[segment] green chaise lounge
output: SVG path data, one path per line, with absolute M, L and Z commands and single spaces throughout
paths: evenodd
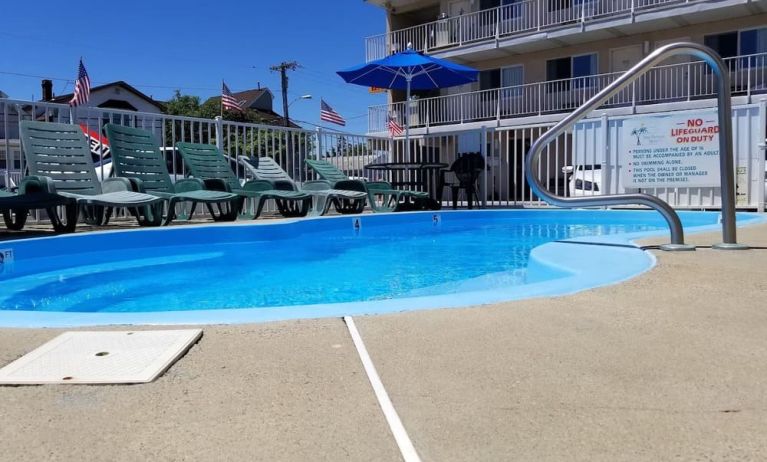
M 242 218 L 258 218 L 267 200 L 275 200 L 279 211 L 284 217 L 293 217 L 306 216 L 310 209 L 312 200 L 311 196 L 303 192 L 296 191 L 276 190 L 269 181 L 252 180 L 241 185 L 239 180 L 233 171 L 229 163 L 215 145 L 178 142 L 176 146 L 183 159 L 185 167 L 191 176 L 203 181 L 207 189 L 234 193 L 240 197 L 240 205 L 237 209 L 243 209 L 245 199 L 255 200 L 254 213 L 241 213 Z
M 365 191 L 368 196 L 368 202 L 374 212 L 387 212 L 409 210 L 419 210 L 439 208 L 435 201 L 431 199 L 428 193 L 414 191 L 393 189 L 390 183 L 381 181 L 373 182 L 367 182 L 351 179 L 339 169 L 326 161 L 307 159 L 306 163 L 323 179 L 329 181 L 334 189 Z M 376 196 L 380 196 L 380 200 L 376 200 Z
M 238 161 L 255 179 L 269 181 L 277 189 L 305 192 L 313 196 L 313 206 L 310 215 L 322 215 L 326 213 L 331 205 L 335 205 L 336 211 L 343 214 L 361 213 L 364 209 L 367 197 L 366 191 L 333 189 L 328 181 L 324 180 L 307 181 L 302 183 L 300 188 L 272 157 L 262 157 L 254 160 L 245 156 L 238 156 Z
M 75 199 L 87 223 L 106 226 L 114 207 L 127 207 L 142 226 L 155 226 L 161 223 L 162 198 L 132 191 L 130 181 L 124 178 L 109 178 L 100 183 L 97 177 L 88 143 L 79 126 L 67 124 L 31 121 L 22 121 L 20 125 L 21 137 L 28 168 L 31 175 L 44 178 L 49 184 L 48 192 Z
M 76 226 L 78 209 L 75 199 L 49 192 L 49 182 L 43 178 L 27 177 L 22 179 L 19 188 L 19 194 L 11 193 L 0 189 L 0 207 L 6 227 L 11 230 L 20 230 L 24 227 L 30 210 L 45 209 L 55 231 L 61 233 L 73 232 Z M 64 207 L 66 220 L 62 220 L 58 213 L 58 207 Z
M 155 136 L 152 132 L 140 129 L 108 123 L 105 127 L 111 150 L 115 175 L 129 179 L 135 190 L 168 199 L 167 210 L 162 224 L 168 225 L 176 217 L 175 208 L 176 203 L 191 202 L 191 208 L 188 215 L 179 216 L 180 219 L 189 219 L 194 212 L 197 203 L 204 203 L 215 221 L 232 221 L 237 218 L 238 196 L 227 192 L 206 190 L 204 182 L 196 178 L 184 178 L 173 183 L 167 170 L 167 166 Z M 214 210 L 214 203 L 219 211 Z

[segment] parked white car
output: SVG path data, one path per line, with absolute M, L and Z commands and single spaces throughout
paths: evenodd
M 589 196 L 601 194 L 602 188 L 602 184 L 601 165 L 579 165 L 575 167 L 571 166 L 566 166 L 562 168 L 563 173 L 569 176 L 566 182 L 568 185 L 568 197 L 574 197 Z

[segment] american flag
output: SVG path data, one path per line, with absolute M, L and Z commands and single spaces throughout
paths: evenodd
M 80 58 L 78 76 L 75 85 L 73 96 L 69 103 L 70 106 L 78 106 L 87 103 L 89 99 L 91 84 L 89 77 L 81 59 Z
M 329 122 L 344 126 L 346 125 L 345 119 L 339 114 L 330 107 L 325 101 L 321 99 L 321 103 L 320 120 Z
M 222 80 L 222 95 L 221 100 L 222 106 L 224 110 L 233 110 L 243 112 L 243 109 L 239 102 L 237 101 L 225 83 Z
M 392 137 L 397 136 L 401 136 L 403 133 L 403 129 L 401 125 L 399 125 L 394 115 L 389 115 L 387 124 L 389 133 Z

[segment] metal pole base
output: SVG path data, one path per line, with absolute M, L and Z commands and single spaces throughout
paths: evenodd
M 744 244 L 734 243 L 718 243 L 712 245 L 712 249 L 721 250 L 748 250 L 749 246 Z
M 697 246 L 690 244 L 674 244 L 671 243 L 667 244 L 663 244 L 658 247 L 664 251 L 695 251 Z

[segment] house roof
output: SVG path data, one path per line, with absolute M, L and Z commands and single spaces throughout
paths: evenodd
M 232 96 L 245 107 L 251 108 L 254 102 L 258 100 L 262 96 L 265 94 L 269 94 L 269 95 L 273 100 L 273 94 L 268 88 L 264 87 L 263 88 L 253 89 L 237 92 L 233 92 Z M 220 97 L 212 97 L 205 101 L 216 101 L 220 100 Z
M 163 112 L 164 108 L 163 104 L 159 101 L 153 99 L 135 88 L 124 81 L 116 81 L 94 87 L 91 87 L 91 93 L 107 88 L 118 86 L 132 93 L 138 97 L 153 105 Z M 68 103 L 72 98 L 74 93 L 68 93 L 70 94 L 58 95 L 51 99 L 51 102 L 58 103 Z
M 273 98 L 273 94 L 271 92 L 268 88 L 264 87 L 265 88 L 253 89 L 238 92 L 234 92 L 233 95 L 238 101 L 246 101 L 245 106 L 249 107 L 258 99 L 263 95 L 267 93 Z

